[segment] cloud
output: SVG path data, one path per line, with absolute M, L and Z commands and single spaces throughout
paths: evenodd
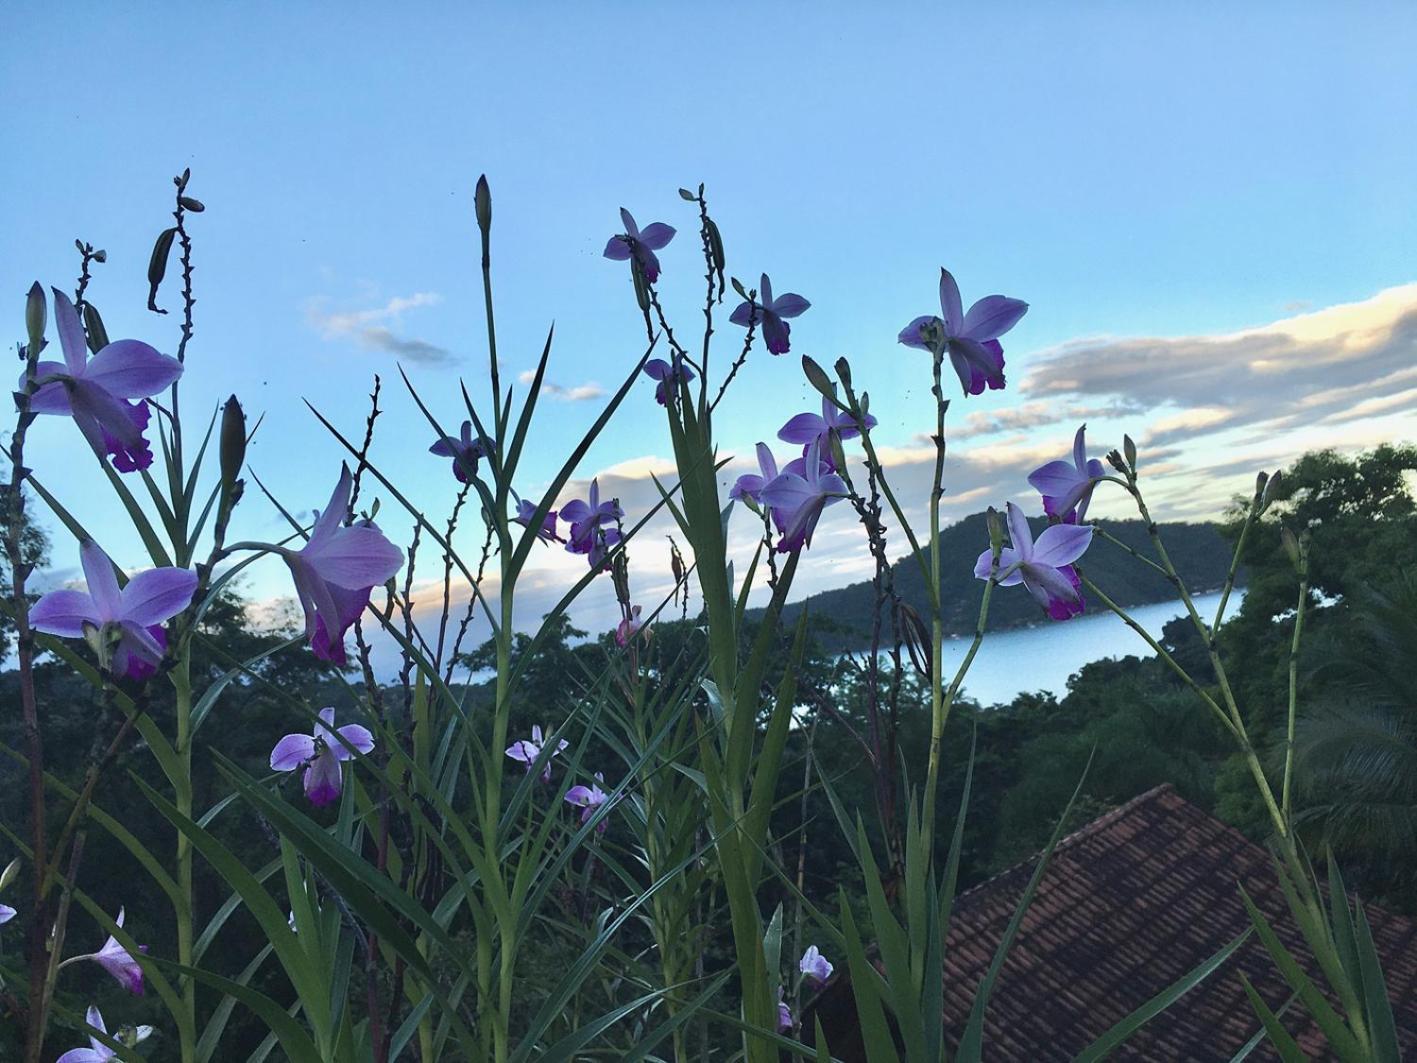
M 1142 412 L 1146 408 L 1134 402 L 1118 401 L 1107 405 L 1089 404 L 1061 404 L 1055 401 L 1035 401 L 1000 410 L 983 410 L 968 413 L 961 422 L 949 431 L 950 439 L 958 441 L 973 438 L 1027 430 L 1059 423 L 1084 422 L 1091 419 L 1122 416 Z
M 1106 397 L 1129 408 L 1173 410 L 1152 424 L 1146 443 L 1173 443 L 1246 428 L 1273 431 L 1341 423 L 1353 417 L 1355 408 L 1391 414 L 1417 410 L 1417 287 L 1416 283 L 1384 290 L 1369 299 L 1293 316 L 1262 327 L 1221 334 L 1178 337 L 1103 338 L 1068 342 L 1036 360 L 1023 380 L 1021 391 L 1031 400 L 1022 410 L 1067 396 Z
M 447 349 L 427 341 L 398 335 L 383 322 L 398 322 L 404 312 L 439 304 L 442 298 L 437 292 L 418 292 L 406 297 L 393 297 L 382 306 L 346 312 L 331 312 L 326 309 L 327 299 L 312 299 L 306 306 L 308 320 L 326 340 L 352 338 L 363 347 L 386 352 L 410 361 L 430 365 L 445 364 L 456 359 Z
M 606 390 L 596 382 L 587 382 L 579 385 L 565 386 L 542 379 L 541 394 L 566 402 L 577 402 L 593 400 L 602 397 Z M 519 374 L 518 381 L 524 385 L 530 385 L 535 379 L 535 371 L 527 370 Z

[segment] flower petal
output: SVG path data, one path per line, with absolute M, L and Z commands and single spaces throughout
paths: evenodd
M 947 334 L 952 337 L 961 334 L 964 317 L 961 298 L 958 286 L 952 274 L 942 267 L 939 290 L 943 320 Z
M 790 347 L 789 335 L 791 327 L 773 311 L 764 309 L 763 314 L 763 335 L 767 349 L 771 354 L 778 355 L 787 353 Z
M 1077 485 L 1080 478 L 1077 469 L 1065 460 L 1054 460 L 1037 469 L 1027 477 L 1028 483 L 1043 495 L 1062 496 Z
M 641 245 L 650 250 L 659 250 L 666 246 L 672 239 L 677 232 L 674 228 L 664 223 L 656 222 L 645 227 L 639 234 L 638 238 Z
M 781 317 L 786 318 L 796 317 L 810 308 L 810 303 L 803 297 L 795 293 L 786 293 L 777 298 L 771 305 L 771 309 Z
M 1027 312 L 1028 304 L 1020 300 L 997 295 L 990 295 L 976 302 L 965 315 L 962 329 L 953 334 L 963 338 L 971 339 L 981 342 L 998 338 L 1008 332 Z
M 938 322 L 940 319 L 932 315 L 924 315 L 912 320 L 898 335 L 898 342 L 909 347 L 930 351 L 930 346 L 922 337 L 922 330 L 932 322 Z
M 737 306 L 730 316 L 730 322 L 741 327 L 747 327 L 753 319 L 757 317 L 758 306 L 748 301 L 744 301 Z
M 90 595 L 93 599 L 99 617 L 104 621 L 116 619 L 121 615 L 121 594 L 111 560 L 91 538 L 81 545 L 81 562 Z
M 785 442 L 797 444 L 809 444 L 824 434 L 829 428 L 821 415 L 813 413 L 801 413 L 791 418 L 779 431 L 778 438 Z
M 199 578 L 193 571 L 177 568 L 158 568 L 141 572 L 131 578 L 120 594 L 120 615 L 123 619 L 145 627 L 164 622 L 190 605 Z
M 101 627 L 102 622 L 96 605 L 89 593 L 68 589 L 62 589 L 45 594 L 31 609 L 29 615 L 30 625 L 36 630 L 55 635 L 72 638 L 82 637 L 85 622 Z
M 340 764 L 330 750 L 326 749 L 314 758 L 306 769 L 303 780 L 303 786 L 307 797 L 315 806 L 324 806 L 332 803 L 338 799 L 341 791 L 342 778 Z
M 370 526 L 354 526 L 339 529 L 317 541 L 313 536 L 301 552 L 305 561 L 320 579 L 350 590 L 361 590 L 380 585 L 393 576 L 403 564 L 403 552 L 387 540 L 377 528 Z
M 356 724 L 350 724 L 338 728 L 336 733 L 354 747 L 354 751 L 360 754 L 368 754 L 374 747 L 374 739 L 372 733 L 366 727 Z M 330 748 L 337 759 L 341 761 L 351 759 L 354 754 L 344 743 L 332 742 Z
M 293 771 L 314 757 L 316 748 L 313 736 L 306 734 L 287 734 L 279 740 L 270 755 L 270 768 L 276 771 Z
M 347 465 L 342 463 L 341 473 L 327 506 L 320 514 L 311 530 L 306 549 L 321 539 L 331 534 L 342 525 L 348 509 L 352 488 L 352 478 Z
M 1030 559 L 1037 564 L 1058 568 L 1074 562 L 1084 554 L 1090 544 L 1094 528 L 1089 525 L 1052 524 L 1039 535 Z
M 54 313 L 56 326 L 60 339 L 65 363 L 70 374 L 76 376 L 83 373 L 88 359 L 88 351 L 82 322 L 76 308 L 66 293 L 57 288 L 51 288 L 55 303 Z
M 1027 560 L 1032 558 L 1034 551 L 1034 545 L 1032 536 L 1026 516 L 1020 508 L 1010 501 L 1006 508 L 1006 519 L 1009 531 L 1011 543 L 1020 559 Z
M 30 398 L 30 409 L 37 413 L 69 415 L 71 411 L 68 390 L 61 381 L 50 379 L 48 383 L 42 383 Z M 43 361 L 37 364 L 36 381 L 41 381 L 48 377 L 68 374 L 68 368 L 61 362 Z M 23 392 L 28 386 L 27 375 L 22 373 L 16 390 Z
M 1012 586 L 1018 584 L 1022 578 L 1018 569 L 1018 553 L 1010 547 L 1001 547 L 998 570 L 999 576 L 997 581 L 999 586 Z M 992 550 L 984 550 L 979 557 L 973 573 L 977 579 L 988 579 L 992 562 Z
M 174 358 L 162 354 L 146 343 L 132 339 L 112 342 L 99 351 L 89 363 L 84 374 L 86 380 L 103 388 L 110 394 L 122 399 L 137 399 L 156 395 L 171 385 L 182 375 L 183 365 Z
M 622 237 L 617 235 L 610 237 L 603 252 L 603 257 L 617 261 L 627 261 L 632 255 L 630 244 Z
M 622 219 L 622 223 L 625 227 L 625 234 L 633 238 L 638 238 L 640 234 L 634 218 L 623 206 L 620 210 L 620 215 Z

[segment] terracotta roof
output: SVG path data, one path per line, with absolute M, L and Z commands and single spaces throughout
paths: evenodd
M 1183 800 L 1171 787 L 1162 785 L 1094 821 L 1059 843 L 999 977 L 986 1010 L 985 1059 L 1037 1061 L 1070 1059 L 1118 1021 L 1220 949 L 1250 925 L 1236 886 L 1241 882 L 1290 949 L 1323 985 L 1290 917 L 1267 850 Z M 1290 995 L 1260 943 L 1252 936 L 1223 968 L 1142 1028 L 1112 1059 L 1227 1061 L 1260 1029 L 1238 978 L 1242 970 L 1274 1009 Z M 953 1048 L 968 1018 L 973 995 L 1035 866 L 1036 857 L 977 886 L 958 897 L 947 944 L 945 1013 Z M 1417 1059 L 1417 923 L 1366 905 L 1397 1015 L 1405 1057 Z M 1327 1058 L 1322 1035 L 1295 1005 L 1284 1022 L 1311 1057 Z M 1266 1044 L 1248 1058 L 1277 1059 Z

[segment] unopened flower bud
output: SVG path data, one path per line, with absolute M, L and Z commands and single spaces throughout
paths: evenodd
M 180 205 L 186 210 L 193 213 L 199 213 L 204 212 L 205 208 L 204 204 L 196 198 L 185 196 L 178 197 Z
M 0 874 L 0 891 L 2 891 L 10 885 L 18 876 L 20 868 L 20 860 L 17 856 L 5 868 Z
M 1277 499 L 1282 481 L 1282 471 L 1277 470 L 1268 479 L 1261 494 L 1260 509 L 1263 513 Z
M 1003 538 L 1003 524 L 997 509 L 991 506 L 987 509 L 986 518 L 989 534 L 991 552 L 997 555 L 1002 550 Z
M 224 489 L 229 492 L 233 489 L 244 463 L 247 442 L 246 423 L 244 412 L 236 396 L 232 395 L 224 405 L 220 435 L 219 454 L 221 478 Z
M 897 614 L 903 638 L 913 665 L 923 679 L 929 680 L 932 672 L 932 643 L 930 630 L 917 610 L 900 600 L 897 604 Z
M 490 230 L 492 214 L 492 209 L 489 184 L 484 173 L 479 177 L 475 192 L 475 209 L 477 222 L 480 230 L 485 234 Z
M 26 323 L 30 354 L 35 355 L 41 350 L 47 317 L 47 301 L 42 286 L 36 281 L 28 292 L 26 304 Z
M 1135 471 L 1137 460 L 1137 451 L 1136 444 L 1129 435 L 1124 435 L 1123 454 L 1130 469 Z
M 638 305 L 642 312 L 647 312 L 651 306 L 649 289 L 638 257 L 631 257 L 631 271 Z
M 1256 480 L 1255 495 L 1257 499 L 1263 497 L 1269 477 L 1268 473 L 1261 471 L 1257 475 Z
M 1281 543 L 1286 553 L 1296 568 L 1301 566 L 1303 553 L 1300 542 L 1287 526 L 1282 526 L 1280 530 Z
M 802 360 L 802 368 L 809 383 L 825 398 L 835 401 L 835 387 L 825 370 L 809 356 L 803 355 Z
M 91 257 L 97 262 L 101 264 L 106 262 L 107 258 L 106 254 L 106 250 L 100 249 L 93 253 Z
M 1108 462 L 1115 470 L 1124 475 L 1128 475 L 1130 471 L 1121 453 L 1114 449 L 1106 454 L 1106 458 Z
M 843 356 L 836 361 L 835 368 L 839 378 L 842 382 L 843 386 L 849 391 L 852 385 L 852 378 L 850 366 L 847 358 Z
M 85 301 L 83 305 L 83 317 L 87 338 L 87 343 L 91 352 L 96 354 L 109 344 L 109 338 L 99 312 L 93 304 Z
M 829 434 L 829 443 L 832 456 L 833 468 L 839 471 L 844 470 L 846 466 L 844 453 L 839 432 L 833 428 Z

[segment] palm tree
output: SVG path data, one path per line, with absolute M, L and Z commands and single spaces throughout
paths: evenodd
M 1295 780 L 1304 804 L 1299 820 L 1314 852 L 1330 847 L 1383 892 L 1410 892 L 1417 883 L 1417 682 L 1417 571 L 1399 572 L 1391 584 L 1381 590 L 1373 588 L 1343 607 L 1348 614 L 1333 649 L 1314 674 L 1324 693 L 1317 709 L 1300 720 L 1296 731 Z

